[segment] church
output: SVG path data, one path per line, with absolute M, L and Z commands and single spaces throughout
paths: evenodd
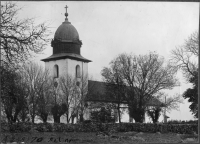
M 80 82 L 81 84 L 82 76 L 87 76 L 88 74 L 88 64 L 93 61 L 86 58 L 85 58 L 81 55 L 81 51 L 82 41 L 80 40 L 78 32 L 74 26 L 70 23 L 68 19 L 67 6 L 66 7 L 65 20 L 57 29 L 55 33 L 54 38 L 51 42 L 51 45 L 53 49 L 53 54 L 50 56 L 46 58 L 41 60 L 41 61 L 45 62 L 45 69 L 49 70 L 50 74 L 54 79 L 55 85 L 57 85 L 60 77 L 66 75 L 70 75 L 76 79 L 78 86 Z M 87 98 L 86 100 L 88 103 L 93 102 L 99 103 L 98 102 L 112 103 L 113 100 L 109 100 L 105 95 L 105 83 L 101 82 L 93 81 L 87 79 L 88 85 L 88 87 L 92 85 L 94 86 L 94 90 L 92 97 Z M 160 105 L 162 104 L 159 100 L 155 99 L 154 100 L 150 102 L 152 106 L 155 105 Z M 85 114 L 84 115 L 84 119 L 90 119 L 90 110 L 86 110 Z M 62 116 L 60 121 L 63 123 L 66 123 L 65 116 Z M 133 121 L 128 115 L 126 116 L 130 120 L 126 121 L 132 122 Z M 76 118 L 75 123 L 77 120 Z M 123 115 L 122 118 L 123 120 Z

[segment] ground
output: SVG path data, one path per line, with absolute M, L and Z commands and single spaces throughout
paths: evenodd
M 43 133 L 37 132 L 34 132 L 30 133 L 5 133 L 1 134 L 2 142 L 8 141 L 7 142 L 7 144 L 12 142 L 12 144 L 16 143 L 20 141 L 24 141 L 26 143 L 38 143 L 47 144 L 62 143 L 81 144 L 79 143 L 88 144 L 94 144 L 92 143 L 99 144 L 119 144 L 123 143 L 123 144 L 144 143 L 189 143 L 196 143 L 198 142 L 197 137 L 197 135 L 183 135 L 172 133 L 163 134 L 157 133 L 148 133 L 128 132 L 114 133 L 109 136 L 108 135 L 104 135 L 104 133 L 83 133 L 79 132 L 59 133 L 47 132 Z

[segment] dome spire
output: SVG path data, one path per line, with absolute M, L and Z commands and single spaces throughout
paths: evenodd
M 67 10 L 68 6 L 66 5 L 65 9 L 66 7 L 66 11 L 65 16 L 66 16 L 65 20 L 68 21 L 68 17 L 67 19 L 68 15 Z

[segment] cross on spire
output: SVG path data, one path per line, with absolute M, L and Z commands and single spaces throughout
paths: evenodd
M 67 16 L 68 16 L 67 10 L 68 6 L 66 5 L 65 9 L 66 7 L 66 11 L 65 16 L 66 16 L 65 20 L 68 20 Z
M 68 6 L 66 5 L 65 9 L 66 7 L 66 12 L 67 14 L 67 10 Z

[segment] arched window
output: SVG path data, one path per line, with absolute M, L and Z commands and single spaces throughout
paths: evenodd
M 80 66 L 78 64 L 76 67 L 76 78 L 80 78 L 81 77 Z
M 54 65 L 54 78 L 58 78 L 59 76 L 59 69 L 58 65 Z

